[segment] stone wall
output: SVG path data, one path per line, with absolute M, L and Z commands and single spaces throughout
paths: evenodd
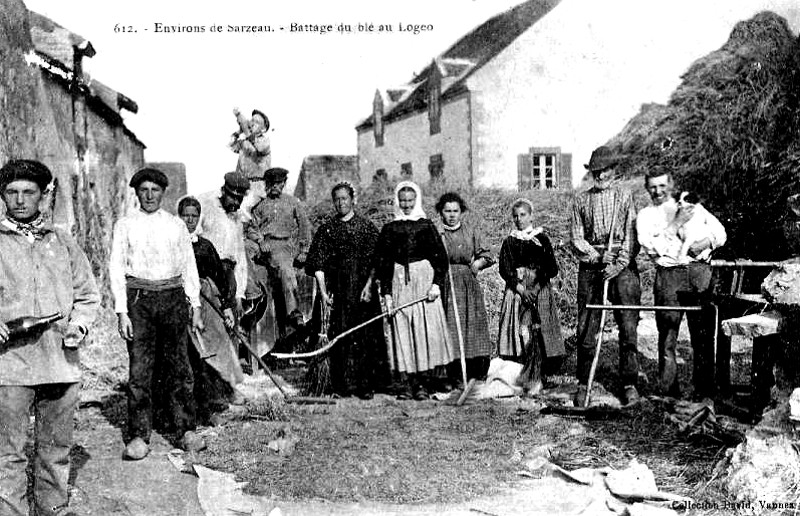
M 126 128 L 118 114 L 91 95 L 85 87 L 72 88 L 69 80 L 26 61 L 33 51 L 27 9 L 21 0 L 0 0 L 0 162 L 18 158 L 39 160 L 51 169 L 56 179 L 56 187 L 46 209 L 55 224 L 72 232 L 86 252 L 106 296 L 108 292 L 107 266 L 113 223 L 125 212 L 132 195 L 127 183 L 132 173 L 144 164 L 144 145 Z

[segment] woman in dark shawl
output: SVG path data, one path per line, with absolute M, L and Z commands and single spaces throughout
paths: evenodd
M 336 214 L 318 229 L 312 241 L 306 263 L 306 273 L 316 278 L 319 298 L 324 305 L 330 309 L 328 336 L 332 338 L 380 313 L 378 298 L 369 294 L 372 288 L 371 273 L 373 254 L 379 231 L 371 222 L 355 213 L 355 190 L 349 182 L 340 182 L 333 187 L 331 194 Z M 386 379 L 382 367 L 386 362 L 381 325 L 376 323 L 359 330 L 338 342 L 329 352 L 330 386 L 333 392 L 341 396 L 354 395 L 366 399 L 371 398 L 374 392 Z

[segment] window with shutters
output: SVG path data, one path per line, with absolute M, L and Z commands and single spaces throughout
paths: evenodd
M 532 168 L 533 188 L 546 189 L 554 187 L 554 171 L 556 160 L 556 154 L 543 153 L 541 154 L 532 154 Z
M 377 169 L 373 177 L 373 182 L 375 183 L 384 182 L 388 181 L 388 176 L 385 169 L 381 168 L 382 169 Z
M 442 154 L 438 154 L 430 156 L 429 166 L 429 170 L 431 181 L 437 181 L 443 178 L 444 167 L 444 163 L 443 159 Z
M 562 153 L 560 147 L 531 147 L 527 153 L 518 155 L 518 190 L 566 188 L 571 188 L 571 154 Z

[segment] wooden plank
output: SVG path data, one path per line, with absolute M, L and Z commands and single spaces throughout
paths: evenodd
M 724 320 L 722 323 L 722 329 L 726 336 L 739 336 L 751 338 L 775 334 L 779 332 L 782 321 L 782 316 L 777 312 L 766 312 L 758 314 L 751 314 L 741 317 Z

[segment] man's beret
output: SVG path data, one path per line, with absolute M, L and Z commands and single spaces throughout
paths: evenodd
M 10 183 L 17 180 L 27 180 L 36 183 L 39 187 L 43 192 L 51 182 L 53 178 L 52 174 L 47 166 L 38 161 L 22 159 L 15 159 L 7 162 L 0 170 L 0 189 L 4 189 Z
M 142 182 L 146 181 L 150 181 L 166 189 L 169 183 L 167 176 L 164 173 L 157 169 L 151 168 L 143 168 L 136 172 L 131 179 L 129 185 L 135 189 L 139 187 Z
M 243 198 L 246 194 L 250 186 L 250 182 L 244 174 L 237 172 L 227 172 L 224 177 L 224 185 L 223 187 L 226 192 L 232 195 Z
M 275 183 L 283 181 L 287 179 L 288 174 L 288 170 L 278 167 L 267 169 L 264 175 L 264 179 L 266 183 Z

